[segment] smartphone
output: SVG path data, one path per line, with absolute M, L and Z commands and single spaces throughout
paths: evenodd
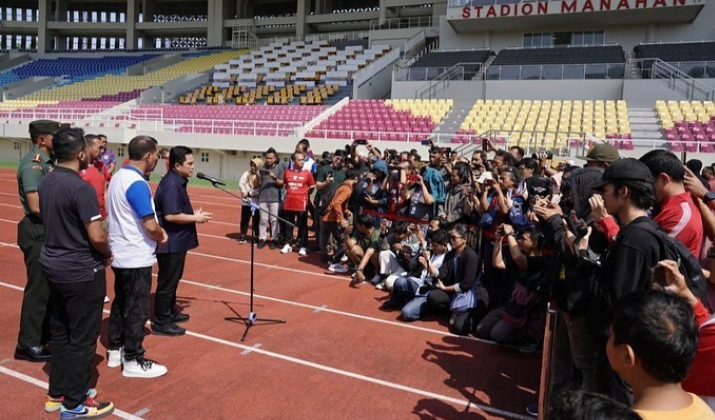
M 260 174 L 263 175 L 267 175 L 271 172 L 267 169 L 263 168 L 262 167 L 259 171 Z
M 368 144 L 368 140 L 364 139 L 356 139 L 355 142 L 356 145 L 366 145 Z
M 484 138 L 483 140 L 482 138 L 482 149 L 483 151 L 487 151 L 489 148 L 489 143 L 488 139 Z
M 407 180 L 411 182 L 417 182 L 419 178 L 418 179 L 418 175 L 412 173 L 407 176 Z
M 430 144 L 431 144 L 429 139 L 426 139 L 421 141 L 421 145 L 426 146 L 430 146 Z

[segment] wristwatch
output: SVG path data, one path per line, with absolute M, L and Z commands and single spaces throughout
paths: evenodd
M 713 200 L 715 200 L 715 192 L 711 191 L 708 191 L 703 197 L 702 199 L 703 203 L 707 203 Z

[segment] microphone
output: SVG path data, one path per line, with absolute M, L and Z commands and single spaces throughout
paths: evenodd
M 210 182 L 215 185 L 219 185 L 224 186 L 226 185 L 225 182 L 217 178 L 211 177 L 200 172 L 195 175 L 199 179 L 206 180 Z

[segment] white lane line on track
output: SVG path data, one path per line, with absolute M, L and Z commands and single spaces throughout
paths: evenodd
M 327 305 L 319 306 L 273 297 L 258 294 L 254 294 L 254 298 L 303 308 L 311 310 L 315 312 L 325 312 L 334 314 L 397 327 L 407 329 L 425 332 L 442 336 L 454 337 L 458 339 L 482 343 L 495 346 L 500 346 L 493 342 L 470 336 L 460 336 L 452 334 L 447 331 L 428 328 L 415 325 L 409 323 L 392 321 L 328 308 Z M 203 283 L 187 279 L 181 279 L 182 282 L 207 289 L 244 296 L 250 296 L 250 293 L 215 285 Z M 6 283 L 0 282 L 1 285 L 23 291 L 23 288 Z M 11 245 L 0 242 L 0 245 L 6 245 L 9 247 L 20 248 L 16 245 Z M 154 278 L 158 274 L 152 274 Z
M 0 366 L 0 373 L 4 374 L 11 377 L 18 379 L 36 386 L 43 389 L 43 390 L 47 390 L 49 386 L 47 382 L 37 379 L 33 377 L 2 366 Z M 146 420 L 137 415 L 126 412 L 119 409 L 115 407 L 113 415 L 127 420 Z
M 254 350 L 252 349 L 257 349 L 261 347 L 263 345 L 260 343 L 255 343 L 252 347 L 241 352 L 241 355 L 248 355 Z
M 248 350 L 255 353 L 285 361 L 319 370 L 379 385 L 425 397 L 436 399 L 455 404 L 468 410 L 471 407 L 487 412 L 521 420 L 531 420 L 533 418 L 503 410 L 498 409 L 464 400 L 387 381 L 353 372 L 340 369 L 294 357 L 246 345 L 236 343 L 219 338 L 187 330 L 186 335 L 228 346 L 244 350 Z M 0 281 L 0 286 L 10 286 L 14 289 L 20 289 L 15 286 Z M 104 309 L 103 312 L 109 315 L 109 310 Z M 0 365 L 0 370 L 4 368 Z M 44 384 L 44 389 L 48 386 Z

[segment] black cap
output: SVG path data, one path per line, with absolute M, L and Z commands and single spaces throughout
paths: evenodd
M 611 182 L 619 180 L 624 181 L 641 181 L 651 183 L 655 182 L 647 165 L 637 159 L 631 158 L 626 158 L 617 160 L 607 167 L 602 174 L 601 181 L 593 185 L 592 189 L 601 190 L 603 186 Z
M 50 120 L 37 120 L 29 123 L 29 132 L 32 137 L 39 135 L 46 134 L 54 134 L 62 128 L 60 123 L 56 121 Z
M 551 192 L 551 179 L 547 177 L 535 175 L 526 179 L 526 184 L 527 190 L 529 197 L 537 196 L 544 197 L 548 196 Z

